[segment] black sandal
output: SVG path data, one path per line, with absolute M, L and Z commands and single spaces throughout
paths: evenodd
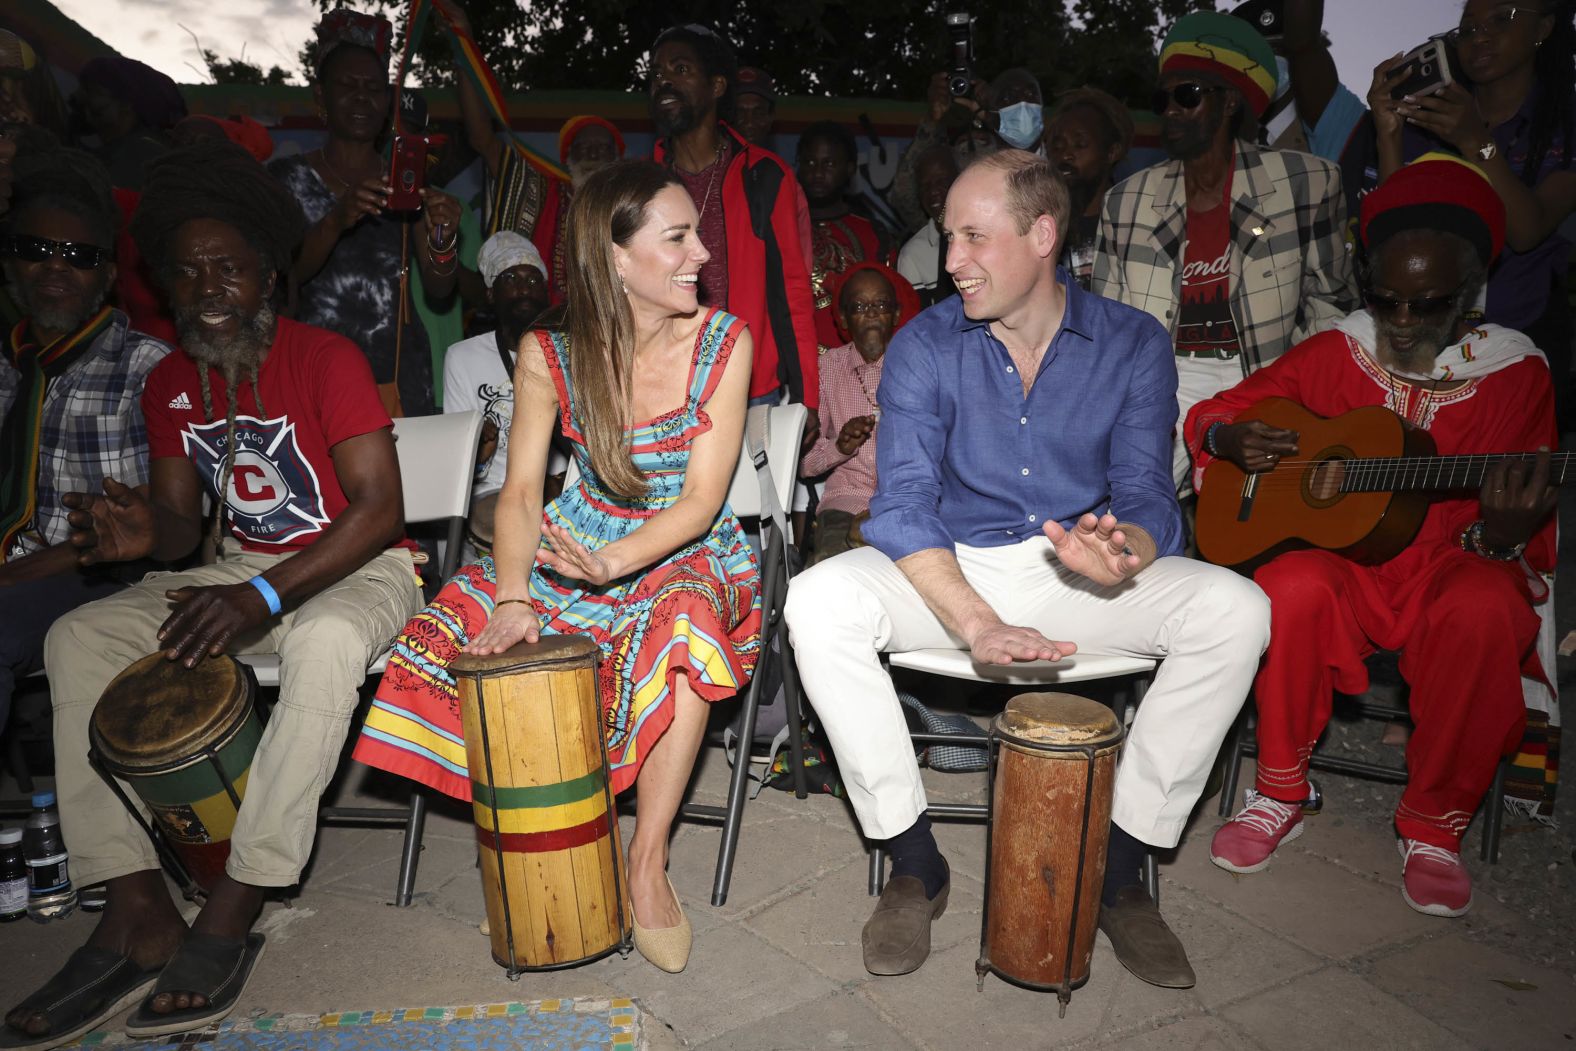
M 194 1031 L 223 1020 L 234 1009 L 264 948 L 265 938 L 261 933 L 252 933 L 239 942 L 207 934 L 191 932 L 158 977 L 155 986 L 127 1021 L 124 1030 L 129 1037 L 140 1038 Z M 181 992 L 203 994 L 209 1002 L 204 1006 L 159 1013 L 151 1010 L 151 1001 L 160 994 Z
M 140 999 L 157 979 L 158 969 L 143 971 L 128 957 L 102 948 L 83 946 L 72 953 L 63 967 L 43 986 L 19 1004 L 17 1009 L 44 1014 L 50 1027 L 48 1034 L 34 1036 L 8 1025 L 0 1024 L 0 1049 L 7 1051 L 39 1051 L 67 1043 L 91 1031 Z

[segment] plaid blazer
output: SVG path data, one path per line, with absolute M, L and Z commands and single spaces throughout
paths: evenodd
M 1243 348 L 1239 360 L 1244 376 L 1277 358 L 1306 337 L 1330 326 L 1358 306 L 1351 259 L 1345 242 L 1346 206 L 1338 167 L 1305 153 L 1266 150 L 1238 141 L 1231 191 L 1231 310 Z M 1175 334 L 1186 240 L 1187 208 L 1181 161 L 1169 161 L 1140 171 L 1114 187 L 1105 197 L 1091 291 L 1146 311 Z
M 17 537 L 11 554 L 14 558 L 65 541 L 69 528 L 61 497 L 68 492 L 100 492 L 105 476 L 134 487 L 148 484 L 148 443 L 140 400 L 148 374 L 172 349 L 165 343 L 129 328 L 129 318 L 117 309 L 109 326 L 96 338 L 90 351 L 49 384 L 44 400 L 37 483 L 36 515 L 32 524 Z M 0 419 L 15 401 L 20 376 L 7 360 L 0 356 Z

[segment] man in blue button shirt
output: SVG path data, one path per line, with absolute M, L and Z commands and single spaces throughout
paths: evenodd
M 968 649 L 979 664 L 1059 659 L 1076 652 L 1164 659 L 1140 708 L 1117 776 L 1101 923 L 1124 965 L 1152 984 L 1187 988 L 1195 981 L 1185 953 L 1139 882 L 1146 851 L 1175 846 L 1223 739 L 1246 696 L 1269 636 L 1269 604 L 1255 584 L 1226 570 L 1181 558 L 1182 527 L 1170 472 L 1177 380 L 1169 336 L 1156 321 L 1135 309 L 1085 293 L 1055 266 L 1070 217 L 1066 188 L 1046 160 L 1010 149 L 977 161 L 954 183 L 946 201 L 947 268 L 960 293 L 920 315 L 891 341 L 878 394 L 877 487 L 862 547 L 821 563 L 794 580 L 786 610 L 804 686 L 828 735 L 863 831 L 892 854 L 892 876 L 863 935 L 866 968 L 879 975 L 916 970 L 928 954 L 930 923 L 945 907 L 950 875 L 925 818 L 926 799 L 901 708 L 878 653 L 937 647 Z

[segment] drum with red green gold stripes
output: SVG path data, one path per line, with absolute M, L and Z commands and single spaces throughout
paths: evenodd
M 502 654 L 484 657 L 461 654 L 451 666 L 458 688 L 493 958 L 512 973 L 569 966 L 630 949 L 631 913 L 626 904 L 624 870 L 595 678 L 598 647 L 586 637 L 549 635 L 536 644 L 522 643 Z
M 233 828 L 263 727 L 254 705 L 255 686 L 243 666 L 228 656 L 204 659 L 190 669 L 157 653 L 138 660 L 112 680 L 96 705 L 90 726 L 91 755 L 104 771 L 129 783 L 198 885 L 210 890 L 225 868 Z

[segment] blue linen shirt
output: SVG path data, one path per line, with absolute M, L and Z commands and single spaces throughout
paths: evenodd
M 1085 512 L 1111 513 L 1148 531 L 1162 556 L 1181 552 L 1182 526 L 1172 478 L 1172 432 L 1177 420 L 1177 376 L 1169 334 L 1154 318 L 1134 308 L 1085 292 L 1058 269 L 1067 300 L 1063 323 L 1050 344 L 1028 396 L 1006 347 L 991 333 L 988 322 L 968 319 L 956 295 L 923 312 L 894 336 L 886 352 L 877 398 L 881 411 L 877 440 L 877 486 L 863 538 L 894 561 L 924 549 L 1005 546 L 1034 537 L 1051 518 L 1070 528 Z

